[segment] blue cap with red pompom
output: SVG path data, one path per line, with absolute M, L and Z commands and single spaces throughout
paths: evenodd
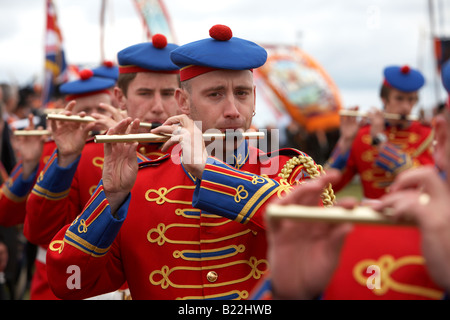
M 94 76 L 102 77 L 111 79 L 116 80 L 118 79 L 119 71 L 119 69 L 117 65 L 116 65 L 111 61 L 104 61 L 99 67 L 92 69 Z
M 194 77 L 207 72 L 221 69 L 232 70 L 251 70 L 261 66 L 267 61 L 267 53 L 265 49 L 253 42 L 233 36 L 231 29 L 227 26 L 223 25 L 215 25 L 209 31 L 210 38 L 199 40 L 183 45 L 172 51 L 170 56 L 173 62 L 180 67 L 180 77 L 181 81 L 187 80 Z
M 389 66 L 384 69 L 384 84 L 391 87 L 404 92 L 413 92 L 418 90 L 425 84 L 425 79 L 421 72 L 408 66 L 407 64 L 403 66 Z
M 80 79 L 62 84 L 59 89 L 61 93 L 67 95 L 66 100 L 71 100 L 80 97 L 102 93 L 109 93 L 108 89 L 115 85 L 115 80 L 107 78 L 99 77 L 94 76 L 93 71 L 89 69 L 85 69 L 80 72 Z
M 152 38 L 152 42 L 147 42 L 133 45 L 122 50 L 118 53 L 119 71 L 121 73 L 151 72 L 168 73 L 179 73 L 179 68 L 170 60 L 170 52 L 178 47 L 178 45 L 167 42 L 167 38 L 161 34 L 155 34 Z

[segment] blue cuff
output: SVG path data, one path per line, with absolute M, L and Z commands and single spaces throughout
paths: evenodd
M 346 167 L 348 159 L 350 154 L 350 150 L 343 154 L 341 153 L 339 148 L 336 148 L 333 152 L 328 162 L 327 168 L 328 167 L 340 170 L 342 170 Z
M 126 217 L 131 197 L 130 193 L 124 202 L 117 212 L 115 218 L 111 213 L 110 206 L 105 196 L 102 181 L 101 181 L 82 213 L 72 224 L 66 232 L 64 239 L 65 242 L 94 257 L 100 257 L 106 254 L 117 235 Z
M 202 175 L 202 179 L 197 181 L 193 197 L 193 207 L 237 221 L 244 224 L 250 220 L 263 203 L 264 204 L 271 195 L 278 191 L 280 184 L 275 180 L 269 178 L 265 178 L 249 172 L 240 171 L 214 158 L 209 157 Z
M 69 194 L 72 181 L 79 164 L 80 156 L 66 168 L 60 167 L 57 163 L 57 152 L 56 149 L 41 172 L 34 187 L 32 192 L 38 196 L 46 198 L 50 200 L 59 200 L 65 198 Z
M 36 176 L 37 172 L 37 166 L 28 179 L 23 179 L 22 164 L 19 164 L 11 173 L 8 180 L 4 184 L 3 190 L 7 197 L 15 201 L 21 201 L 25 197 L 26 197 L 32 188 L 35 181 Z

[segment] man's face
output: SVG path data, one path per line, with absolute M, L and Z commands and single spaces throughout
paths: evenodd
M 125 104 L 128 115 L 134 119 L 137 118 L 142 122 L 150 123 L 155 122 L 164 123 L 170 117 L 180 113 L 174 95 L 175 91 L 179 86 L 178 79 L 178 75 L 147 72 L 138 72 L 136 76 L 130 83 L 127 90 L 127 96 L 121 98 L 125 100 Z
M 94 113 L 102 114 L 106 116 L 112 116 L 111 113 L 99 107 L 99 103 L 111 104 L 111 96 L 106 93 L 99 93 L 101 94 L 89 95 L 84 97 L 80 97 L 76 99 L 76 103 L 73 110 L 74 114 L 84 111 L 86 114 L 88 116 Z M 92 129 L 95 131 L 100 131 L 106 129 L 101 126 L 97 127 L 97 126 Z
M 382 100 L 385 106 L 385 112 L 389 113 L 393 113 L 403 115 L 409 115 L 414 107 L 418 101 L 418 95 L 417 91 L 408 93 L 392 88 L 391 87 L 388 97 Z
M 252 73 L 248 70 L 242 71 L 219 70 L 206 73 L 190 80 L 190 92 L 188 100 L 189 107 L 186 111 L 194 121 L 201 121 L 203 131 L 210 129 L 217 129 L 224 132 L 228 129 L 236 130 L 241 128 L 244 132 L 249 129 L 252 121 L 252 115 L 255 109 L 255 90 Z

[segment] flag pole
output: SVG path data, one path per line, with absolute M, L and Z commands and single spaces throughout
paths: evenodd
M 105 15 L 106 1 L 108 0 L 103 0 L 101 1 L 100 18 L 100 56 L 101 62 L 105 61 L 104 42 L 104 31 Z
M 439 80 L 440 82 L 438 68 L 439 70 L 439 64 L 437 59 L 435 49 L 436 51 L 436 41 L 435 22 L 434 9 L 433 0 L 428 0 L 428 9 L 429 17 L 430 31 L 434 52 L 434 57 L 435 55 L 434 62 L 435 60 L 434 67 L 435 65 L 434 72 L 434 82 L 433 80 L 435 94 L 436 104 L 439 103 L 440 90 L 439 89 Z

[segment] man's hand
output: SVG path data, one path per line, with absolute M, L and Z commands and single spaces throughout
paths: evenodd
M 106 130 L 116 125 L 120 121 L 127 117 L 126 111 L 120 110 L 120 109 L 104 103 L 100 103 L 98 107 L 104 112 L 102 113 L 92 113 L 90 116 L 96 119 L 96 126 L 100 125 L 104 130 Z
M 104 160 L 102 177 L 105 194 L 111 208 L 111 212 L 114 214 L 123 202 L 131 190 L 136 180 L 138 170 L 137 155 L 136 151 L 138 143 L 106 143 L 104 147 Z M 133 120 L 130 118 L 126 118 L 113 127 L 108 130 L 107 135 L 124 134 L 133 134 L 138 132 L 139 126 L 139 119 Z
M 43 150 L 43 146 L 48 136 L 16 136 L 16 147 L 21 157 L 23 170 L 23 178 L 26 180 L 35 169 L 38 165 Z M 34 130 L 35 128 L 33 121 L 33 114 L 28 115 L 29 125 L 23 130 Z M 42 130 L 42 127 L 38 127 L 37 130 Z
M 312 299 L 318 297 L 328 284 L 338 263 L 340 253 L 345 237 L 351 230 L 352 224 L 335 224 L 319 222 L 307 222 L 288 219 L 268 219 L 268 257 L 271 268 L 272 285 L 274 298 L 279 299 Z M 317 206 L 324 188 L 330 183 L 336 183 L 341 176 L 336 172 L 330 173 L 295 187 L 293 191 L 284 198 L 279 200 L 276 204 L 285 205 L 297 204 L 295 205 Z M 355 205 L 356 200 L 345 205 L 349 208 Z
M 172 145 L 179 143 L 182 151 L 182 161 L 184 168 L 197 178 L 201 179 L 208 155 L 206 149 L 202 134 L 202 132 L 188 116 L 184 115 L 179 115 L 168 118 L 163 125 L 151 131 L 152 133 L 159 134 L 170 134 L 173 136 L 164 145 L 162 149 L 163 152 L 167 151 Z
M 80 122 L 50 120 L 53 137 L 58 149 L 58 164 L 62 167 L 66 167 L 72 163 L 81 153 L 91 130 L 95 126 L 95 122 L 90 122 L 88 123 Z M 60 114 L 68 115 L 72 115 L 72 111 L 76 103 L 77 102 L 73 100 L 66 106 L 64 111 Z M 82 117 L 86 115 L 84 112 L 77 114 Z
M 354 140 L 361 126 L 366 121 L 358 121 L 357 117 L 341 115 L 340 120 L 340 137 L 338 143 L 341 153 L 345 153 L 350 150 Z M 358 107 L 353 107 L 348 110 L 357 111 Z
M 421 232 L 422 244 L 422 250 L 426 265 L 429 272 L 437 284 L 450 291 L 450 200 L 450 187 L 442 179 L 438 174 L 437 170 L 432 166 L 424 166 L 415 169 L 411 169 L 403 172 L 399 175 L 391 186 L 388 194 L 381 198 L 379 202 L 373 205 L 374 209 L 378 210 L 382 212 L 388 208 L 394 219 L 411 219 L 416 221 Z

